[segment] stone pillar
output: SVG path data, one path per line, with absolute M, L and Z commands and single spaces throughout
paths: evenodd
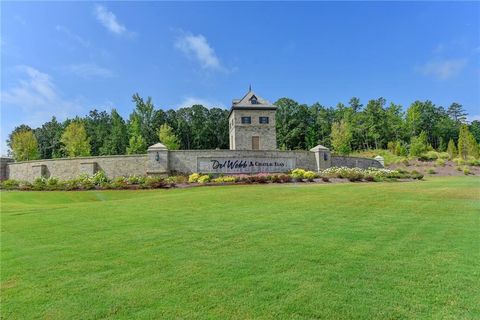
M 379 156 L 377 156 L 373 159 L 376 160 L 383 166 L 381 167 L 385 167 L 384 163 L 384 159 L 383 157 L 378 155 Z
M 309 151 L 314 152 L 316 161 L 317 171 L 320 171 L 325 169 L 331 167 L 331 157 L 330 150 L 322 145 L 318 145 L 313 148 Z
M 0 157 L 0 181 L 6 180 L 10 178 L 9 177 L 8 163 L 13 162 L 13 160 L 12 158 L 4 157 Z
M 161 144 L 162 143 L 158 143 L 151 146 L 147 149 L 147 170 L 146 175 L 158 176 L 167 175 L 169 172 L 169 152 L 165 145 Z

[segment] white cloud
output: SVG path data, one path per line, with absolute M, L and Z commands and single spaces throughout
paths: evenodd
M 100 5 L 96 5 L 94 11 L 95 16 L 99 22 L 111 32 L 115 34 L 120 35 L 127 33 L 127 31 L 126 27 L 119 22 L 116 17 L 114 13 L 110 11 L 104 6 Z
M 458 59 L 437 59 L 429 61 L 418 69 L 419 72 L 426 76 L 430 76 L 437 79 L 442 80 L 446 80 L 451 78 L 461 73 L 467 64 L 468 59 L 464 58 Z
M 49 119 L 54 115 L 61 119 L 73 115 L 82 110 L 78 101 L 70 101 L 63 98 L 49 75 L 29 66 L 21 66 L 17 69 L 26 76 L 19 81 L 17 85 L 0 93 L 0 101 L 2 104 L 2 112 L 14 112 L 8 107 L 17 107 L 21 109 L 25 115 L 25 119 L 18 119 L 19 123 L 25 123 L 32 126 L 36 126 Z
M 65 70 L 83 78 L 87 79 L 96 78 L 109 78 L 114 75 L 112 71 L 106 68 L 99 66 L 95 64 L 74 64 L 76 65 L 71 65 L 64 67 Z
M 179 108 L 190 107 L 194 105 L 202 105 L 207 108 L 213 107 L 217 107 L 221 108 L 225 107 L 221 103 L 208 100 L 209 99 L 204 99 L 196 97 L 185 97 L 182 102 L 177 105 L 177 109 Z
M 193 35 L 189 33 L 185 33 L 177 39 L 175 43 L 175 47 L 181 51 L 189 57 L 195 59 L 200 63 L 201 67 L 205 69 L 218 70 L 225 70 L 216 54 L 214 49 L 210 45 L 205 37 L 201 34 L 197 35 Z
M 471 123 L 472 121 L 476 121 L 474 120 L 480 121 L 480 114 L 476 114 L 478 115 L 468 115 L 467 118 L 467 122 Z
M 86 48 L 89 48 L 91 45 L 89 41 L 84 39 L 81 37 L 72 32 L 67 28 L 63 26 L 59 25 L 58 24 L 55 28 L 57 32 L 59 32 L 63 33 L 76 42 L 82 46 Z

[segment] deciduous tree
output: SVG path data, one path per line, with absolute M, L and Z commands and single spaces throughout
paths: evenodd
M 89 156 L 91 153 L 90 139 L 87 135 L 84 123 L 78 120 L 70 123 L 65 129 L 64 133 L 62 134 L 61 141 L 63 143 L 65 151 L 68 157 Z
M 23 161 L 39 159 L 40 155 L 38 148 L 37 140 L 32 130 L 21 130 L 14 133 L 11 138 L 11 145 L 13 156 L 16 161 Z

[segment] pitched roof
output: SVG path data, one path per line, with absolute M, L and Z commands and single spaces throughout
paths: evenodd
M 264 99 L 256 94 L 251 90 L 249 90 L 245 96 L 243 98 L 239 99 L 234 99 L 232 102 L 232 107 L 260 107 L 258 108 L 267 107 L 275 107 L 270 102 Z

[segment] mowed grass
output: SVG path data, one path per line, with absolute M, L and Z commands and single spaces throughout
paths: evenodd
M 63 192 L 1 192 L 1 312 L 4 319 L 348 319 L 478 319 L 480 315 L 480 214 L 479 179 L 475 177 L 432 178 L 427 181 L 396 183 L 297 184 L 212 187 L 166 190 Z

